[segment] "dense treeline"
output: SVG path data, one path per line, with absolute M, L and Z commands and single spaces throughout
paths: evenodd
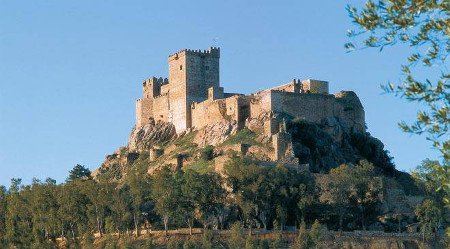
M 124 182 L 115 183 L 99 178 L 95 180 L 91 178 L 89 170 L 79 165 L 75 166 L 64 184 L 58 184 L 52 179 L 41 181 L 34 179 L 31 185 L 23 185 L 20 179 L 13 179 L 9 188 L 0 187 L 0 223 L 1 247 L 8 245 L 20 248 L 44 248 L 56 242 L 56 238 L 64 238 L 69 242 L 77 243 L 81 240 L 91 240 L 94 234 L 101 235 L 114 233 L 120 236 L 127 234 L 139 234 L 142 229 L 167 229 L 200 227 L 214 229 L 227 229 L 236 222 L 249 229 L 250 233 L 252 228 L 281 229 L 306 223 L 311 225 L 316 218 L 332 229 L 365 229 L 367 225 L 375 222 L 381 189 L 379 178 L 375 176 L 373 166 L 365 160 L 356 165 L 343 165 L 330 171 L 333 181 L 326 185 L 328 195 L 324 195 L 309 172 L 302 172 L 279 165 L 275 167 L 262 167 L 255 164 L 249 159 L 235 156 L 225 167 L 223 175 L 213 172 L 201 174 L 191 170 L 172 170 L 167 167 L 163 167 L 150 177 L 130 171 Z

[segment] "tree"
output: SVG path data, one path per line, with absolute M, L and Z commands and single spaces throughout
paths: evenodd
M 424 190 L 426 195 L 430 198 L 437 202 L 443 202 L 444 205 L 450 203 L 450 165 L 442 165 L 439 161 L 426 159 L 418 166 L 412 171 L 412 175 L 418 185 Z
M 407 59 L 407 63 L 401 67 L 404 77 L 401 82 L 395 85 L 391 83 L 384 87 L 385 91 L 393 93 L 409 101 L 419 103 L 427 108 L 423 111 L 419 111 L 415 122 L 410 125 L 401 121 L 400 126 L 405 132 L 417 134 L 424 134 L 442 154 L 444 161 L 450 160 L 450 142 L 449 138 L 450 110 L 450 85 L 448 81 L 450 77 L 446 64 L 450 53 L 450 41 L 449 2 L 445 1 L 380 0 L 376 2 L 369 0 L 361 10 L 351 6 L 347 7 L 350 18 L 357 27 L 357 31 L 349 31 L 348 35 L 353 38 L 362 38 L 363 47 L 378 48 L 382 51 L 385 47 L 399 45 L 407 45 L 413 50 Z M 421 80 L 414 76 L 414 69 L 425 69 L 430 78 Z M 353 50 L 359 46 L 351 42 L 345 45 L 347 49 Z
M 450 166 L 440 164 L 439 161 L 426 159 L 412 172 L 412 175 L 418 184 L 424 191 L 427 198 L 432 199 L 436 206 L 441 212 L 445 212 L 444 208 L 449 208 L 450 204 Z M 450 228 L 446 228 L 447 238 L 450 238 Z
M 77 179 L 87 179 L 91 178 L 91 171 L 86 167 L 82 165 L 78 164 L 74 166 L 74 167 L 69 173 L 69 175 L 67 179 L 67 182 L 76 180 Z
M 310 238 L 306 229 L 306 225 L 304 221 L 302 221 L 300 225 L 300 226 L 297 237 L 296 238 L 292 247 L 292 249 L 305 249 L 309 248 L 310 241 L 309 243 Z
M 332 180 L 328 186 L 329 190 L 324 192 L 327 196 L 325 197 L 330 203 L 334 205 L 337 211 L 339 219 L 339 230 L 341 231 L 343 227 L 343 220 L 350 203 L 350 199 L 349 198 L 352 184 L 351 179 L 351 170 L 350 166 L 344 164 L 340 166 L 331 170 L 330 173 L 330 177 Z
M 146 212 L 148 213 L 151 210 L 143 210 L 149 205 L 144 205 L 149 202 L 150 196 L 150 182 L 148 177 L 136 174 L 137 173 L 132 172 L 127 179 L 127 184 L 130 191 L 133 217 L 133 221 L 135 230 L 135 235 L 139 237 L 139 229 L 141 222 L 142 218 L 142 214 Z
M 439 226 L 439 224 L 441 221 L 442 215 L 440 211 L 436 206 L 435 202 L 429 199 L 425 199 L 422 204 L 417 206 L 415 212 L 416 215 L 420 223 L 420 228 L 423 235 L 423 240 L 425 240 L 428 235 L 436 231 Z
M 65 232 L 67 229 L 70 233 L 72 240 L 75 240 L 81 227 L 88 222 L 88 218 L 86 212 L 85 206 L 89 204 L 89 200 L 86 195 L 81 192 L 79 183 L 75 181 L 73 182 L 67 183 L 59 188 L 57 195 L 58 204 L 59 208 L 58 211 L 59 221 L 60 219 L 61 236 L 65 236 Z
M 5 243 L 5 239 L 4 236 L 6 232 L 6 225 L 5 223 L 6 219 L 6 215 L 7 201 L 6 203 L 7 195 L 7 191 L 5 187 L 0 185 L 0 247 L 6 247 Z
M 155 202 L 155 210 L 158 215 L 160 215 L 163 221 L 166 236 L 167 236 L 169 219 L 179 214 L 177 210 L 181 193 L 180 187 L 169 167 L 166 166 L 161 169 L 153 176 L 152 183 L 151 197 Z
M 366 160 L 362 160 L 355 168 L 351 170 L 350 178 L 352 183 L 351 192 L 349 198 L 353 200 L 357 207 L 360 212 L 361 222 L 361 226 L 364 231 L 366 229 L 365 222 L 365 218 L 366 212 L 369 207 L 373 207 L 379 200 L 380 202 L 382 188 L 381 179 L 375 177 L 374 166 Z
M 192 224 L 193 218 L 198 218 L 206 229 L 213 217 L 219 221 L 218 215 L 219 216 L 223 207 L 223 203 L 225 196 L 225 191 L 222 186 L 222 179 L 217 173 L 210 173 L 200 174 L 192 170 L 187 170 L 183 175 L 182 193 L 183 197 L 182 206 L 189 228 L 192 228 Z
M 5 234 L 5 238 L 10 247 L 26 248 L 31 246 L 32 242 L 32 215 L 29 209 L 29 201 L 27 198 L 28 194 L 25 193 L 26 189 L 22 184 L 22 179 L 12 179 L 11 182 L 7 197 L 7 206 L 5 222 L 6 233 Z
M 244 247 L 244 243 L 245 241 L 244 237 L 243 230 L 240 223 L 238 222 L 236 222 L 231 226 L 230 231 L 230 236 L 228 240 L 228 247 L 231 249 L 240 249 Z
M 59 208 L 57 200 L 57 188 L 56 181 L 52 179 L 47 179 L 45 183 L 43 183 L 35 179 L 34 179 L 30 190 L 32 193 L 29 198 L 31 211 L 33 209 L 32 216 L 34 241 L 38 243 L 43 243 L 51 238 L 54 239 L 56 236 L 55 231 L 58 231 L 59 223 L 57 217 L 58 210 Z
M 310 231 L 309 230 L 310 244 L 310 248 L 319 248 L 319 244 L 321 236 L 321 225 L 317 219 L 316 219 L 312 225 Z

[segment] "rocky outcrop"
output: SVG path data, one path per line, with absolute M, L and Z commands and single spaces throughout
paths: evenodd
M 340 121 L 345 131 L 350 132 L 365 132 L 366 128 L 365 121 L 365 114 L 364 109 L 358 97 L 355 92 L 351 91 L 341 91 L 335 94 L 337 102 L 341 104 L 343 108 L 343 112 L 340 116 Z
M 172 139 L 176 137 L 175 127 L 172 123 L 168 123 L 160 121 L 155 122 L 153 121 L 137 129 L 134 127 L 129 137 L 128 148 L 131 151 L 140 151 L 149 150 L 153 146 Z
M 234 134 L 237 132 L 238 128 L 237 122 L 233 121 L 226 121 L 222 122 L 218 122 L 210 124 L 198 131 L 193 141 L 193 142 L 197 144 L 201 147 L 203 147 L 207 145 L 211 145 L 215 146 L 220 144 L 224 142 L 229 136 Z

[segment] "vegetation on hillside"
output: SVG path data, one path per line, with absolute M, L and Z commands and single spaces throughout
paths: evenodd
M 31 185 L 23 185 L 20 179 L 13 179 L 9 188 L 0 187 L 0 239 L 1 247 L 11 246 L 21 248 L 52 248 L 58 243 L 57 238 L 64 238 L 65 243 L 73 245 L 92 243 L 94 234 L 107 237 L 114 233 L 120 237 L 131 234 L 138 235 L 144 230 L 166 230 L 178 228 L 189 228 L 190 232 L 195 227 L 206 229 L 227 229 L 237 222 L 240 227 L 245 227 L 250 235 L 255 228 L 282 230 L 300 224 L 313 225 L 313 231 L 317 230 L 317 220 L 330 229 L 363 229 L 376 222 L 379 214 L 380 194 L 379 177 L 375 175 L 374 167 L 367 161 L 361 161 L 357 166 L 343 165 L 331 171 L 334 180 L 329 185 L 331 197 L 325 201 L 319 200 L 320 191 L 311 174 L 306 171 L 302 172 L 279 165 L 275 167 L 262 167 L 257 165 L 249 158 L 236 156 L 226 164 L 224 175 L 213 172 L 201 174 L 190 169 L 173 171 L 167 167 L 163 167 L 150 176 L 131 170 L 120 184 L 100 179 L 95 181 L 86 174 L 79 174 L 75 172 L 89 172 L 85 167 L 78 165 L 72 171 L 66 183 L 58 184 L 52 179 L 41 181 L 35 179 Z M 418 218 L 430 232 L 435 232 L 438 227 L 433 215 L 441 209 L 432 203 L 422 209 L 418 208 L 417 214 Z M 316 245 L 319 236 L 312 231 L 308 238 L 310 245 Z M 247 241 L 246 244 L 261 243 L 256 241 Z

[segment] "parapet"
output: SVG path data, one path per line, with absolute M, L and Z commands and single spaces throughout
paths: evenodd
M 193 55 L 205 57 L 208 56 L 218 58 L 220 58 L 220 48 L 218 47 L 210 47 L 210 48 L 206 50 L 202 50 L 198 49 L 199 50 L 184 49 L 177 52 L 173 54 L 169 55 L 168 60 L 170 61 L 178 58 L 179 57 L 183 55 Z
M 152 78 L 149 78 L 143 81 L 143 85 L 144 87 L 150 84 L 157 85 L 161 85 L 168 84 L 169 82 L 168 78 L 164 78 L 160 77 L 159 78 L 155 77 L 150 77 Z

